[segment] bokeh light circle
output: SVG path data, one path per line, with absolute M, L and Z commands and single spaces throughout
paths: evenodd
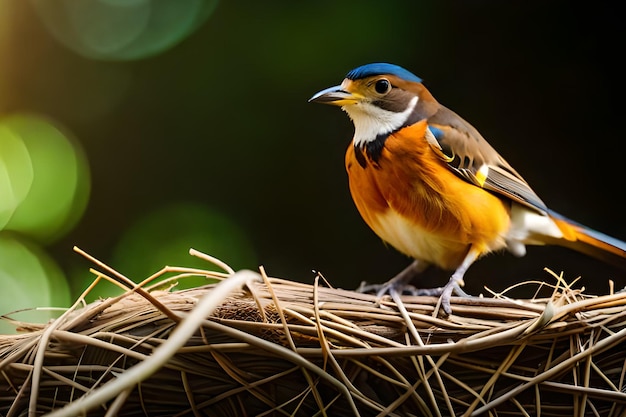
M 27 148 L 20 137 L 4 126 L 0 125 L 0 231 L 4 228 L 11 218 L 15 210 L 22 202 L 28 193 L 32 184 L 33 178 L 33 171 L 30 156 Z
M 154 209 L 128 228 L 116 246 L 109 264 L 124 275 L 138 282 L 157 272 L 167 265 L 216 270 L 215 266 L 195 257 L 189 256 L 189 249 L 192 248 L 216 257 L 230 265 L 233 269 L 256 268 L 256 254 L 250 241 L 242 227 L 225 214 L 198 203 L 186 202 L 178 202 Z M 187 288 L 207 284 L 206 278 L 191 278 L 180 282 L 178 288 Z M 109 293 L 97 292 L 100 296 L 120 294 L 120 290 L 114 289 L 111 284 Z
M 60 315 L 59 311 L 33 310 L 37 308 L 47 307 L 68 308 L 71 302 L 69 286 L 60 268 L 43 250 L 36 245 L 21 239 L 14 235 L 6 232 L 0 232 L 0 281 L 2 285 L 2 291 L 0 291 L 0 314 L 6 314 L 18 311 L 25 310 L 15 314 L 11 314 L 11 318 L 31 323 L 44 323 L 52 317 L 56 317 Z M 0 334 L 14 333 L 15 326 L 5 321 L 0 321 Z
M 135 60 L 155 55 L 164 51 L 177 44 L 198 28 L 213 12 L 219 0 L 61 0 L 57 1 L 43 0 L 30 0 L 48 31 L 61 43 L 78 54 L 90 58 L 104 60 Z
M 27 191 L 4 226 L 4 230 L 14 231 L 43 243 L 51 243 L 72 228 L 82 215 L 87 204 L 90 190 L 90 177 L 88 163 L 83 151 L 79 144 L 71 138 L 67 131 L 51 121 L 39 116 L 26 114 L 14 114 L 0 119 L 0 130 L 5 138 L 12 136 L 19 139 L 28 153 L 28 159 L 20 152 L 15 152 L 10 164 L 4 166 L 11 169 L 10 179 L 23 174 L 27 177 L 32 169 L 31 179 L 25 178 L 19 188 L 24 192 L 26 185 L 30 183 Z

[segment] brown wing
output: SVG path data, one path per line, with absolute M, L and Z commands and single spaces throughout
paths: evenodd
M 547 207 L 519 174 L 488 143 L 475 128 L 449 109 L 441 106 L 438 111 L 428 118 L 429 128 L 433 135 L 431 143 L 452 170 L 462 178 L 471 183 L 509 198 L 543 213 L 547 212 Z

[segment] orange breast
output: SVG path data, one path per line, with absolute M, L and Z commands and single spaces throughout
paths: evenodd
M 400 251 L 414 258 L 424 260 L 447 269 L 456 269 L 472 244 L 483 254 L 505 246 L 504 237 L 509 227 L 508 206 L 498 197 L 457 177 L 434 152 L 424 137 L 426 125 L 424 120 L 389 136 L 378 160 L 374 161 L 367 157 L 365 166 L 361 166 L 356 158 L 354 146 L 350 145 L 346 154 L 346 165 L 351 193 L 358 210 L 365 221 L 377 235 Z

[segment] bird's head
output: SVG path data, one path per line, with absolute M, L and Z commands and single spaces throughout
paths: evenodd
M 355 128 L 354 144 L 360 145 L 374 140 L 381 135 L 386 135 L 423 118 L 418 108 L 418 101 L 424 99 L 434 101 L 422 84 L 421 79 L 405 69 L 396 65 L 385 63 L 372 63 L 351 70 L 340 85 L 328 88 L 317 93 L 308 101 L 339 106 L 348 113 L 354 124 Z

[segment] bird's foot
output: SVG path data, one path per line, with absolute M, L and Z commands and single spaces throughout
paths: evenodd
M 467 298 L 472 297 L 460 288 L 463 283 L 463 279 L 461 274 L 460 278 L 455 272 L 451 277 L 447 284 L 441 288 L 440 298 L 439 303 L 445 314 L 447 316 L 451 315 L 452 312 L 450 300 L 453 293 L 458 296 Z
M 415 261 L 394 277 L 382 284 L 369 284 L 363 281 L 355 291 L 362 293 L 371 293 L 376 294 L 378 301 L 384 296 L 393 294 L 402 295 L 427 296 L 440 297 L 443 310 L 448 316 L 451 313 L 450 300 L 452 293 L 462 297 L 471 297 L 461 289 L 460 284 L 462 284 L 462 274 L 458 277 L 456 273 L 451 277 L 447 285 L 443 287 L 433 288 L 418 288 L 410 284 L 415 277 L 422 273 L 427 265 L 418 261 Z
M 440 305 L 445 315 L 449 316 L 452 311 L 450 302 L 452 294 L 467 298 L 472 297 L 460 288 L 459 282 L 451 279 L 446 286 L 434 288 L 419 288 L 394 278 L 382 284 L 368 284 L 363 281 L 355 291 L 362 293 L 375 293 L 378 301 L 385 295 L 389 295 L 393 298 L 393 294 L 418 296 L 439 297 L 438 305 Z
M 426 296 L 440 297 L 439 304 L 446 316 L 450 315 L 452 311 L 450 301 L 453 294 L 460 297 L 469 298 L 471 296 L 461 289 L 463 282 L 463 277 L 466 266 L 458 269 L 450 278 L 448 282 L 445 286 L 436 288 L 418 288 L 410 284 L 413 279 L 425 270 L 428 265 L 422 262 L 415 261 L 394 277 L 382 284 L 369 284 L 362 282 L 356 291 L 362 293 L 374 293 L 379 301 L 385 295 L 395 296 L 403 295 Z
M 420 290 L 412 285 L 399 282 L 392 280 L 390 280 L 385 283 L 381 284 L 370 284 L 364 281 L 362 281 L 358 288 L 354 291 L 361 293 L 375 294 L 379 298 L 391 293 L 391 290 L 395 290 L 396 292 L 400 294 L 417 295 Z
M 395 290 L 397 293 L 405 295 L 422 296 L 440 296 L 444 289 L 444 287 L 432 288 L 419 288 L 413 285 L 409 284 L 393 279 L 392 279 L 382 284 L 370 284 L 364 281 L 362 281 L 358 288 L 354 291 L 361 293 L 375 293 L 379 299 L 384 295 L 391 294 L 391 290 Z
M 414 261 L 406 268 L 385 283 L 381 284 L 367 284 L 364 280 L 356 290 L 357 292 L 366 293 L 375 293 L 378 299 L 387 294 L 391 294 L 391 289 L 398 294 L 418 295 L 421 290 L 418 289 L 409 283 L 424 270 L 427 265 L 417 261 Z

